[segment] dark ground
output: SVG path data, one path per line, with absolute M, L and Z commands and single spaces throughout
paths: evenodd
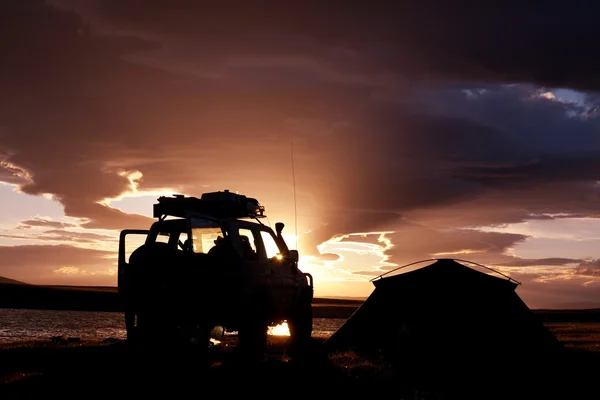
M 145 352 L 135 351 L 123 342 L 24 342 L 0 345 L 0 400 L 16 398 L 120 398 L 135 394 L 137 398 L 167 396 L 235 398 L 241 397 L 310 398 L 373 398 L 377 396 L 387 399 L 505 399 L 509 400 L 600 399 L 600 309 L 587 310 L 534 310 L 568 348 L 564 353 L 541 357 L 528 357 L 514 352 L 492 355 L 484 351 L 469 355 L 456 352 L 452 355 L 418 353 L 415 358 L 389 358 L 382 354 L 358 354 L 351 351 L 326 353 L 321 345 L 325 338 L 315 338 L 313 349 L 303 362 L 290 358 L 286 337 L 270 337 L 269 347 L 263 358 L 254 362 L 243 361 L 236 352 L 236 336 L 227 336 L 220 345 L 210 349 L 206 362 L 191 354 L 178 354 L 157 344 Z M 74 304 L 85 310 L 119 311 L 114 288 L 45 287 L 0 283 L 0 307 L 72 309 Z M 362 302 L 336 299 L 316 299 L 313 309 L 313 317 L 347 318 Z
M 419 361 L 400 360 L 395 363 L 379 355 L 360 355 L 350 351 L 327 354 L 323 351 L 322 338 L 315 338 L 311 352 L 305 352 L 306 360 L 292 360 L 289 355 L 286 337 L 272 337 L 263 358 L 253 361 L 243 361 L 236 350 L 237 338 L 226 336 L 220 345 L 211 348 L 205 363 L 189 353 L 179 354 L 172 349 L 161 349 L 157 346 L 146 352 L 133 350 L 124 342 L 24 342 L 0 347 L 0 398 L 96 398 L 136 396 L 156 398 L 165 394 L 172 398 L 182 394 L 191 397 L 237 398 L 242 397 L 309 398 L 373 398 L 377 396 L 400 399 L 600 399 L 600 352 L 568 349 L 563 355 L 529 360 L 517 354 L 503 359 L 476 357 L 470 363 L 466 357 L 449 359 L 432 355 Z

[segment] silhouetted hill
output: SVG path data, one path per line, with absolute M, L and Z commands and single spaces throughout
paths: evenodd
M 533 310 L 536 314 L 540 316 L 543 321 L 548 323 L 555 322 L 600 322 L 600 308 L 592 308 L 588 309 L 543 309 Z
M 0 276 L 0 284 L 26 284 L 23 282 L 12 279 Z
M 98 311 L 122 311 L 118 301 L 116 288 L 109 290 L 96 290 L 87 288 L 33 285 L 24 284 L 0 283 L 0 307 L 8 308 L 44 309 L 65 310 Z
M 584 309 L 589 309 L 600 308 L 600 303 L 596 302 L 591 302 L 587 301 L 589 302 L 576 302 L 560 303 L 556 304 L 552 307 L 550 308 L 555 309 L 567 310 Z

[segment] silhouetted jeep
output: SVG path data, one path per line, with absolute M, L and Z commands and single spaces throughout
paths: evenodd
M 283 223 L 276 223 L 276 232 L 260 221 L 265 217 L 264 208 L 257 200 L 226 191 L 206 193 L 199 198 L 176 195 L 172 197 L 160 197 L 154 207 L 154 217 L 159 219 L 147 230 L 123 230 L 120 235 L 118 269 L 118 290 L 125 312 L 125 322 L 128 341 L 137 342 L 145 340 L 180 340 L 197 345 L 201 348 L 208 347 L 211 331 L 218 326 L 229 332 L 238 331 L 240 348 L 262 349 L 266 343 L 268 327 L 287 321 L 292 345 L 309 341 L 312 334 L 313 279 L 311 275 L 298 270 L 298 250 L 289 250 L 282 236 Z M 136 248 L 127 259 L 127 245 L 133 235 L 143 235 L 143 244 Z

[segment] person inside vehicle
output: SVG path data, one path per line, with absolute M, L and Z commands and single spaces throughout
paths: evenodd
M 235 259 L 239 259 L 239 255 L 234 248 L 232 242 L 231 244 L 231 239 L 228 235 L 224 236 L 219 235 L 214 241 L 215 245 L 209 250 L 207 254 L 211 257 L 215 258 L 219 261 L 234 261 Z
M 240 235 L 240 242 L 241 240 L 243 254 L 243 258 L 247 260 L 255 260 L 257 259 L 257 255 L 250 243 L 250 241 L 248 237 L 244 235 Z
M 214 241 L 215 246 L 214 246 L 210 248 L 207 254 L 211 255 L 215 255 L 221 253 L 224 249 L 226 246 L 225 242 L 225 238 L 223 236 L 219 235 Z

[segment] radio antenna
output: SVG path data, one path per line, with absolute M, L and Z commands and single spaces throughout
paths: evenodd
M 296 249 L 298 249 L 298 242 L 297 215 L 297 209 L 296 192 L 295 171 L 294 162 L 294 158 L 293 139 L 291 142 L 291 154 L 292 172 L 293 182 L 294 204 L 294 217 L 296 245 Z

